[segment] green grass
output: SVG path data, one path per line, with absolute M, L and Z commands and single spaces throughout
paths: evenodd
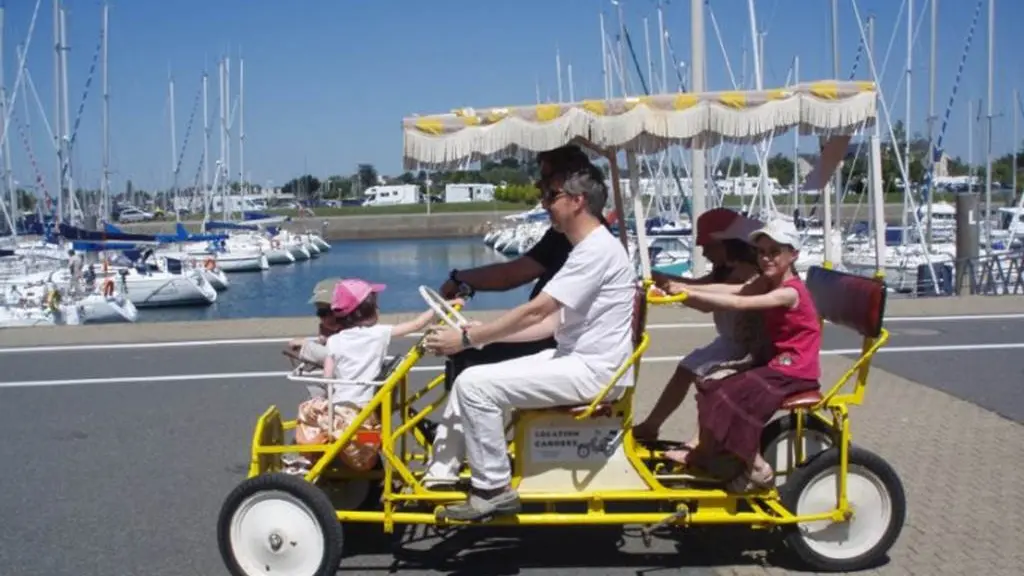
M 332 217 L 385 215 L 418 215 L 427 213 L 427 204 L 409 204 L 404 205 L 367 207 L 359 206 L 350 206 L 334 208 L 319 207 L 313 210 L 316 218 Z M 451 204 L 441 203 L 431 204 L 430 209 L 431 214 L 442 214 L 476 212 L 521 212 L 533 208 L 532 204 L 502 202 L 468 202 Z M 297 210 L 272 210 L 265 211 L 270 214 L 295 217 L 300 217 Z M 192 215 L 188 220 L 202 220 L 202 215 Z

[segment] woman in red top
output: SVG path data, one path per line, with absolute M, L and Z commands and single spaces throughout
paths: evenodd
M 725 452 L 738 458 L 744 465 L 744 470 L 729 484 L 730 491 L 743 492 L 771 486 L 774 472 L 759 452 L 761 430 L 786 398 L 794 394 L 819 389 L 820 368 L 821 324 L 810 293 L 794 270 L 800 247 L 799 233 L 790 221 L 774 220 L 749 235 L 749 241 L 756 245 L 762 274 L 744 285 L 668 285 L 667 290 L 671 294 L 688 293 L 686 304 L 719 310 L 762 311 L 766 330 L 774 349 L 774 355 L 767 365 L 736 374 L 704 387 L 698 386 L 697 406 L 701 441 L 695 450 L 669 452 L 665 456 L 686 464 L 698 464 L 701 459 Z

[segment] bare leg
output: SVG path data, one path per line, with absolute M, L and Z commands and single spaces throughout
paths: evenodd
M 659 430 L 666 420 L 680 407 L 696 377 L 691 371 L 679 365 L 670 379 L 667 383 L 651 412 L 645 420 L 634 427 L 634 436 L 639 440 L 653 440 L 657 438 Z

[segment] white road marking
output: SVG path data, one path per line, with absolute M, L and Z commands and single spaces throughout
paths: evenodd
M 181 341 L 109 343 L 13 347 L 0 348 L 0 354 L 18 354 L 68 351 L 66 352 L 101 350 L 124 350 L 190 347 L 214 347 L 219 346 L 281 344 L 289 341 L 293 338 L 281 337 L 272 338 L 253 338 Z M 910 316 L 886 318 L 886 323 L 945 322 L 1006 320 L 1024 320 L 1024 313 L 1005 314 L 936 316 Z M 649 330 L 692 329 L 705 329 L 714 328 L 714 323 L 684 322 L 680 323 L 660 323 L 647 325 Z M 419 338 L 423 333 L 413 333 L 407 338 Z M 158 328 L 159 324 L 154 323 Z
M 0 388 L 52 387 L 59 386 L 74 386 L 100 384 L 112 384 L 146 382 L 171 382 L 205 380 L 226 380 L 264 378 L 283 378 L 290 373 L 286 371 L 248 372 L 164 375 L 44 380 L 7 382 L 0 382 Z M 1024 342 L 1010 343 L 887 347 L 880 349 L 879 354 L 965 351 L 981 351 L 1019 349 L 1024 349 Z M 821 352 L 821 356 L 857 355 L 861 352 L 859 348 L 825 350 Z M 643 358 L 643 363 L 674 363 L 679 361 L 680 356 L 655 356 Z M 442 364 L 414 366 L 411 372 L 439 372 L 444 369 Z

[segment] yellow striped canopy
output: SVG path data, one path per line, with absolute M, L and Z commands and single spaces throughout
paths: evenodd
M 465 108 L 442 114 L 403 118 L 403 156 L 406 169 L 450 167 L 487 157 L 509 154 L 533 153 L 550 149 L 581 139 L 603 150 L 632 150 L 639 153 L 652 153 L 673 145 L 698 148 L 714 146 L 723 142 L 754 143 L 794 128 L 805 134 L 830 135 L 851 134 L 876 122 L 876 85 L 870 82 L 820 81 L 771 90 L 665 94 L 604 100 L 585 100 L 581 102 L 477 109 Z

